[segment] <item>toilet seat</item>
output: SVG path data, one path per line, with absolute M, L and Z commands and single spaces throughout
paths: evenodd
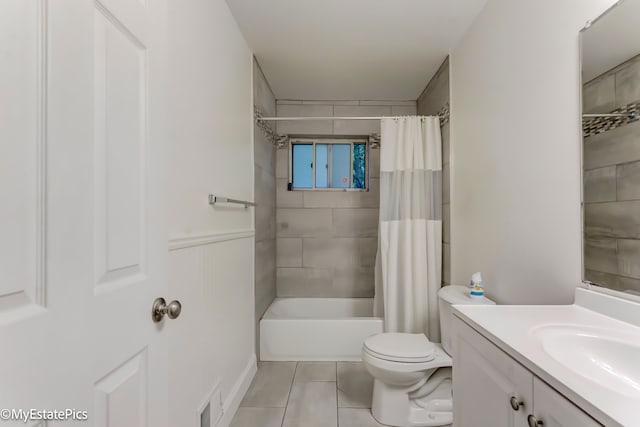
M 435 357 L 436 346 L 428 340 L 424 334 L 400 333 L 382 333 L 368 337 L 364 342 L 363 350 L 373 357 L 384 360 L 393 362 L 412 363 L 422 363 L 432 361 Z

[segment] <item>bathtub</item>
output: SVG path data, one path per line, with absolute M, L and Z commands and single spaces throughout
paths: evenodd
M 260 358 L 264 361 L 359 361 L 363 341 L 366 337 L 383 331 L 383 318 L 373 317 L 373 298 L 276 298 L 265 313 L 260 323 Z

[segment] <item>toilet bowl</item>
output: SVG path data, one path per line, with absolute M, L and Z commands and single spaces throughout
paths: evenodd
M 487 298 L 477 299 L 469 298 L 467 287 L 457 286 L 446 286 L 438 291 L 442 344 L 430 342 L 424 334 L 400 333 L 384 333 L 371 336 L 364 341 L 362 351 L 362 360 L 367 370 L 374 378 L 374 386 L 372 402 L 372 413 L 375 419 L 382 424 L 399 427 L 424 427 L 447 426 L 452 423 L 453 415 L 452 409 L 451 368 L 452 367 L 450 325 L 453 320 L 451 306 L 455 304 L 496 304 Z

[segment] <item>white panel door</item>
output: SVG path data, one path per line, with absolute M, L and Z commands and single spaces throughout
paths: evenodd
M 165 143 L 164 138 L 165 0 L 1 0 L 0 5 L 0 261 L 0 406 L 3 419 L 24 415 L 28 410 L 45 411 L 70 410 L 66 413 L 40 412 L 25 414 L 32 418 L 26 425 L 88 425 L 108 427 L 167 426 L 167 379 L 166 332 L 171 322 L 153 323 L 150 310 L 155 297 L 165 296 L 166 226 L 164 216 Z M 1 425 L 25 425 L 19 419 Z M 33 418 L 49 418 L 45 423 Z
M 535 410 L 531 416 L 533 420 L 529 422 L 542 422 L 541 426 L 548 427 L 597 427 L 601 425 L 574 404 L 538 378 L 534 377 L 533 382 L 533 389 L 535 405 Z

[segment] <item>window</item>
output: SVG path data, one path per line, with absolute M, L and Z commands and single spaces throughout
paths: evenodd
M 357 190 L 362 191 L 367 189 L 367 147 L 366 140 L 350 140 L 346 139 L 330 140 L 313 140 L 297 139 L 291 141 L 290 150 L 290 189 L 295 190 L 332 190 L 337 189 L 345 191 L 350 190 Z

